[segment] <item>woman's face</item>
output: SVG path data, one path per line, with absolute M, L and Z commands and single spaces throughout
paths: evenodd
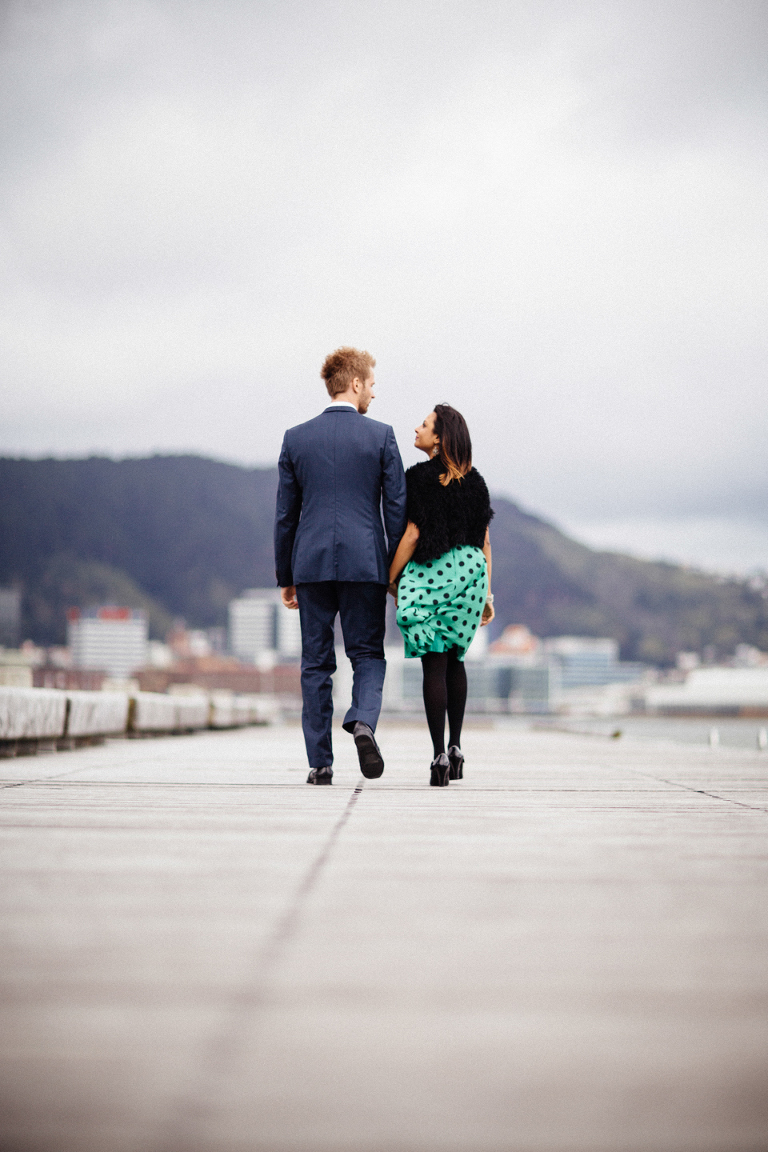
M 430 456 L 433 454 L 435 446 L 439 444 L 439 439 L 435 434 L 434 430 L 435 418 L 435 413 L 433 410 L 425 419 L 422 424 L 415 429 L 416 437 L 413 445 Z

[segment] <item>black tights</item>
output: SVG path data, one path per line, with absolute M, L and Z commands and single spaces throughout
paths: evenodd
M 457 651 L 455 647 L 446 652 L 427 654 L 421 657 L 423 669 L 423 696 L 428 725 L 433 744 L 434 757 L 445 752 L 445 720 L 447 711 L 449 726 L 449 745 L 459 746 L 467 694 L 467 682 L 464 664 L 457 658 Z

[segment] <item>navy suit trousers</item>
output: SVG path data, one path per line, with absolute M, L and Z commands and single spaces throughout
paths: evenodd
M 332 675 L 335 671 L 334 627 L 336 615 L 340 614 L 345 650 L 353 669 L 352 703 L 344 718 L 343 727 L 351 733 L 357 721 L 362 721 L 375 731 L 381 707 L 385 671 L 384 644 L 387 587 L 378 583 L 324 581 L 298 584 L 296 588 L 301 622 L 302 642 L 301 678 L 303 702 L 302 725 L 310 768 L 331 766 L 333 762 L 331 730 L 333 709 L 332 694 Z

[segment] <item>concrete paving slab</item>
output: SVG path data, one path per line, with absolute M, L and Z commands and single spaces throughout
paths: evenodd
M 466 731 L 467 779 L 442 790 L 427 787 L 430 749 L 423 725 L 383 725 L 380 734 L 388 766 L 380 781 L 362 781 L 351 741 L 339 731 L 334 788 L 307 788 L 301 734 L 295 726 L 114 743 L 63 754 L 0 762 L 1 912 L 0 1145 L 5 1152 L 327 1152 L 460 1152 L 764 1152 L 768 1145 L 768 1042 L 767 763 L 758 752 L 663 745 L 548 732 L 502 723 Z

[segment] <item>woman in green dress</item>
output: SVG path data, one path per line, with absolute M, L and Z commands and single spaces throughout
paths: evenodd
M 464 656 L 479 626 L 488 624 L 494 618 L 493 597 L 490 591 L 491 555 L 488 526 L 493 515 L 486 482 L 472 465 L 471 442 L 465 419 L 450 405 L 437 405 L 416 430 L 415 445 L 430 458 L 406 471 L 408 523 L 389 570 L 390 590 L 397 602 L 397 621 L 404 638 L 406 658 L 422 658 L 424 704 L 433 747 L 430 784 L 443 787 L 452 779 L 462 779 L 464 762 L 460 741 L 467 691 Z M 449 747 L 445 747 L 445 715 L 449 721 Z

